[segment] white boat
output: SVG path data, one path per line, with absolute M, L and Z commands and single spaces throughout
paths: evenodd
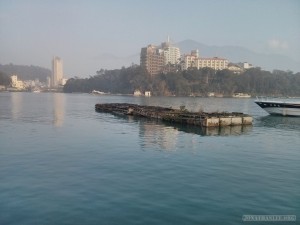
M 251 96 L 251 95 L 244 93 L 235 93 L 231 96 L 237 98 L 250 98 Z
M 254 102 L 270 114 L 273 115 L 292 116 L 300 116 L 300 99 L 298 98 L 279 98 L 261 97 L 257 97 L 256 101 Z
M 94 90 L 90 93 L 94 94 L 98 94 L 102 95 L 107 94 L 105 92 L 97 91 L 98 90 Z

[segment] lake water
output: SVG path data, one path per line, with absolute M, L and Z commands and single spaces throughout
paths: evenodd
M 149 98 L 125 96 L 98 96 L 85 94 L 35 93 L 0 93 L 0 224 L 130 224 L 274 224 L 274 222 L 259 223 L 242 221 L 243 215 L 296 215 L 299 223 L 300 217 L 300 118 L 269 116 L 254 103 L 254 99 L 154 97 Z M 254 126 L 203 130 L 199 128 L 172 125 L 152 120 L 116 116 L 109 114 L 95 112 L 94 107 L 95 103 L 111 103 L 124 102 L 148 105 L 157 105 L 178 108 L 184 104 L 188 110 L 221 111 L 237 111 L 251 114 L 254 118 Z M 286 224 L 295 224 L 298 222 L 286 222 Z M 275 224 L 285 224 L 283 221 Z

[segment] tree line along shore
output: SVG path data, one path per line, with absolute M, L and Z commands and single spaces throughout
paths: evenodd
M 246 93 L 253 96 L 258 95 L 287 96 L 300 96 L 300 73 L 295 73 L 288 71 L 275 70 L 271 72 L 263 70 L 259 68 L 252 68 L 238 74 L 226 69 L 216 71 L 210 68 L 195 69 L 166 73 L 162 73 L 151 77 L 149 73 L 138 65 L 134 65 L 126 68 L 111 70 L 103 70 L 97 71 L 97 75 L 85 79 L 75 78 L 69 79 L 65 85 L 63 90 L 68 93 L 77 92 L 89 93 L 95 90 L 107 93 L 118 94 L 132 94 L 136 89 L 142 92 L 151 91 L 151 95 L 160 96 L 207 96 L 208 93 L 217 93 L 223 96 L 232 96 L 233 93 Z
M 106 93 L 117 94 L 133 94 L 137 89 L 142 93 L 149 91 L 153 96 L 206 96 L 210 93 L 215 93 L 219 96 L 231 96 L 235 93 L 246 93 L 252 96 L 262 95 L 269 96 L 283 96 L 300 97 L 300 72 L 295 73 L 288 71 L 275 70 L 271 72 L 263 70 L 259 68 L 252 68 L 238 74 L 226 69 L 224 70 L 215 70 L 210 68 L 194 69 L 160 74 L 152 76 L 145 70 L 141 67 L 136 65 L 125 68 L 110 70 L 100 69 L 97 74 L 88 78 L 72 78 L 68 80 L 63 89 L 64 92 L 69 93 L 76 92 L 89 93 L 95 90 Z M 0 86 L 8 86 L 11 80 L 7 73 L 0 71 Z M 43 79 L 50 73 L 48 70 L 43 71 Z M 37 68 L 35 74 L 39 73 L 42 68 Z M 30 65 L 29 69 L 36 69 L 36 68 Z M 20 74 L 25 70 L 21 68 Z M 39 78 L 38 75 L 33 78 Z

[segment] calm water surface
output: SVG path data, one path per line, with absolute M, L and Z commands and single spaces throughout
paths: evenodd
M 296 215 L 299 223 L 300 215 L 300 118 L 276 117 L 269 116 L 250 99 L 154 97 L 149 98 L 124 96 L 96 96 L 84 94 L 24 93 L 0 93 L 0 224 L 174 224 L 285 224 L 280 222 L 259 223 L 242 221 L 242 215 Z M 177 108 L 182 105 L 191 110 L 220 111 L 237 111 L 251 114 L 254 118 L 254 127 L 242 127 L 202 130 L 198 128 L 171 125 L 151 120 L 117 116 L 95 112 L 94 107 L 95 103 L 109 103 L 111 102 L 124 102 L 150 105 L 171 106 Z M 287 222 L 286 224 L 297 224 L 297 222 Z

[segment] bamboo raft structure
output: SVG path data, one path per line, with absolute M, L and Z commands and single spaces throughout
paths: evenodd
M 168 108 L 157 106 L 149 106 L 133 104 L 125 103 L 108 103 L 106 104 L 96 104 L 94 109 L 98 112 L 102 112 L 115 114 L 120 115 L 130 115 L 138 117 L 143 117 L 155 119 L 165 121 L 172 123 L 192 125 L 196 126 L 205 127 L 221 127 L 225 126 L 248 125 L 252 125 L 253 120 L 251 116 L 243 113 L 235 112 L 230 113 L 228 112 L 216 112 L 212 113 L 202 112 L 191 112 L 184 109 L 178 109 Z

